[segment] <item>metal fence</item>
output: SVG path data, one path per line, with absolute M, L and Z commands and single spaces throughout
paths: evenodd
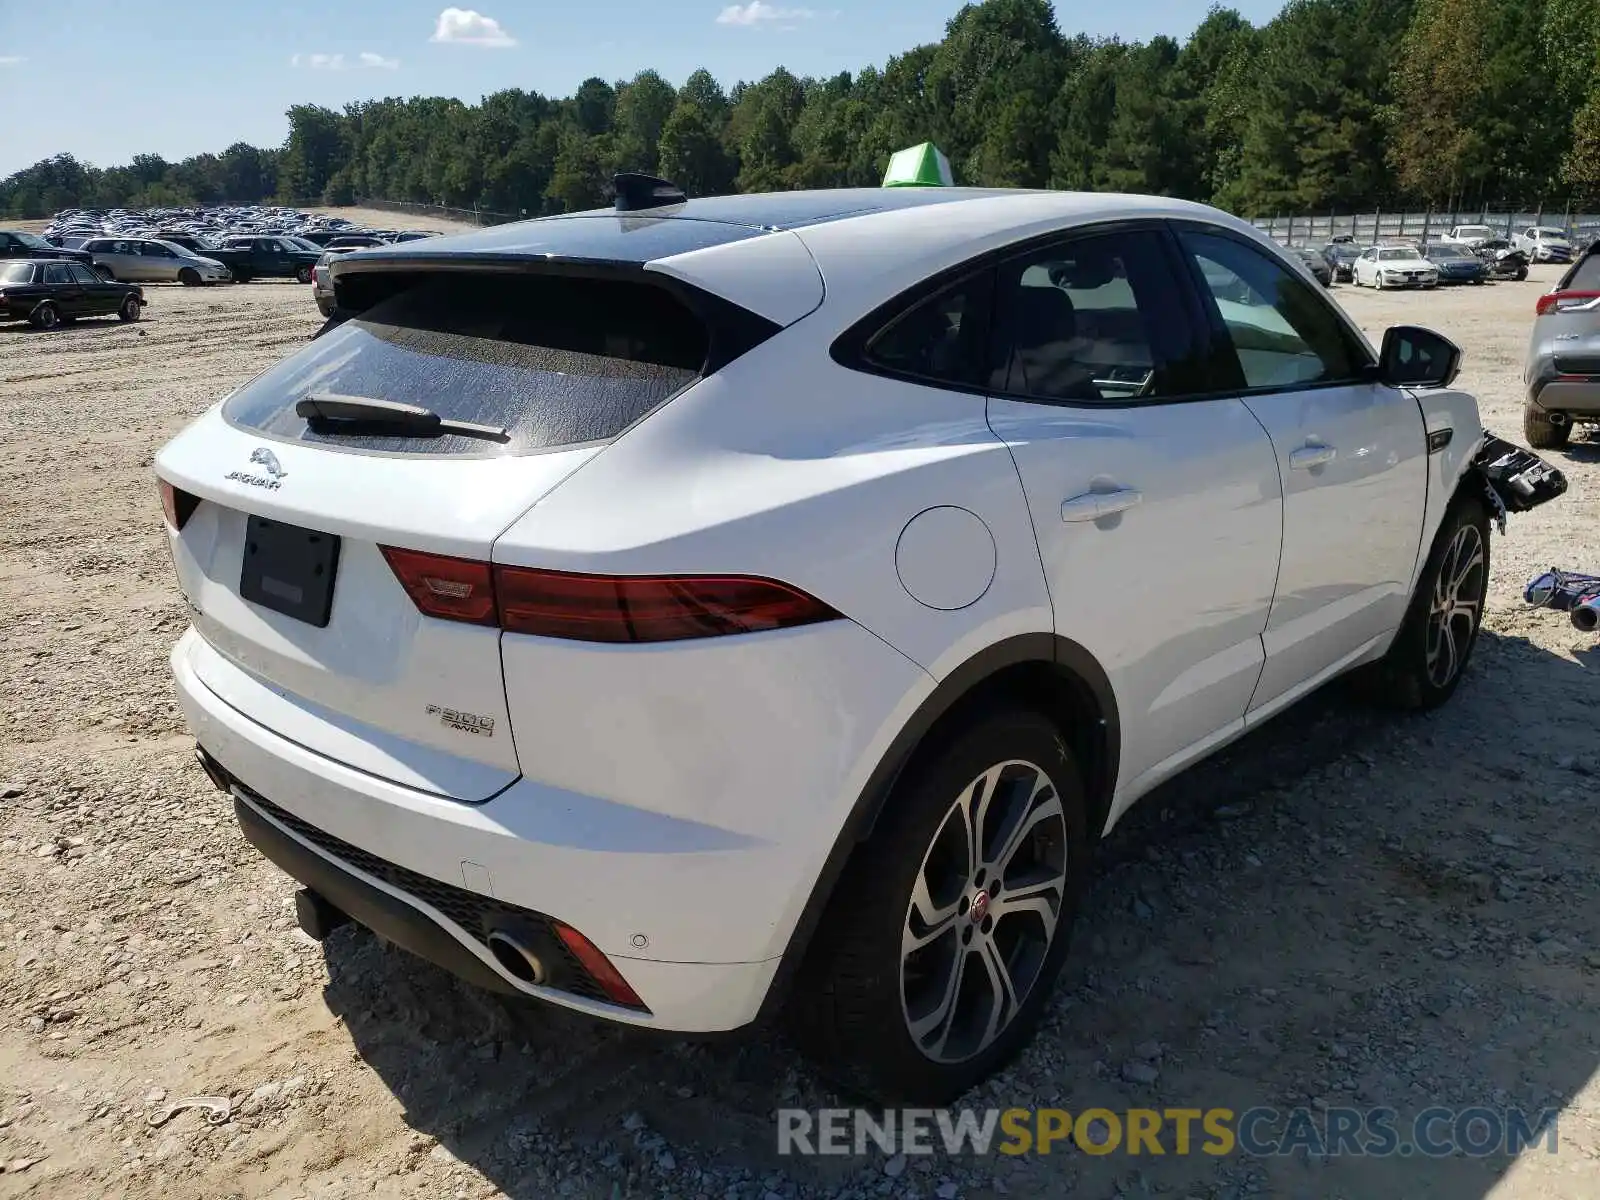
M 1285 246 L 1322 246 L 1338 235 L 1351 235 L 1356 242 L 1368 245 L 1390 239 L 1425 241 L 1447 233 L 1456 225 L 1469 224 L 1487 225 L 1508 239 L 1516 232 L 1533 225 L 1564 229 L 1575 245 L 1584 245 L 1600 237 L 1600 213 L 1480 212 L 1375 212 L 1362 214 L 1256 217 L 1251 223 Z

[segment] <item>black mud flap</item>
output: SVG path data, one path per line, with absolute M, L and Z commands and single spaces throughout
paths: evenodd
M 1568 485 L 1563 473 L 1531 451 L 1516 446 L 1487 431 L 1474 455 L 1471 469 L 1481 478 L 1501 533 L 1505 532 L 1507 514 L 1528 511 L 1564 494 Z

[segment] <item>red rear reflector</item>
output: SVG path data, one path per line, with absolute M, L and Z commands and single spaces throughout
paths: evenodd
M 601 951 L 576 930 L 555 919 L 550 922 L 561 941 L 614 1003 L 636 1009 L 646 1009 L 645 1004 Z
M 837 619 L 839 614 L 813 597 L 776 581 L 751 577 L 614 577 L 499 566 L 494 569 L 503 630 L 555 638 L 612 643 L 658 642 L 772 630 Z
M 382 553 L 399 581 L 420 611 L 429 616 L 476 624 L 493 625 L 498 621 L 491 569 L 487 564 L 459 558 L 381 546 Z
M 199 497 L 176 488 L 168 482 L 158 478 L 158 485 L 164 516 L 168 525 L 175 530 L 181 531 L 199 503 Z
M 1600 298 L 1600 291 L 1560 291 L 1541 295 L 1536 302 L 1536 315 L 1544 315 L 1573 308 L 1587 308 Z

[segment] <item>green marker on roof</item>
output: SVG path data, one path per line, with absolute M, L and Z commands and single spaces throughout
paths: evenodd
M 936 146 L 929 142 L 899 151 L 892 156 L 883 181 L 882 187 L 950 187 L 955 186 L 949 160 Z

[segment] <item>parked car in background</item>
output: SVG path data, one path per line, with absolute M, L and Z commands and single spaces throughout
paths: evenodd
M 80 250 L 54 245 L 34 233 L 0 230 L 0 261 L 12 259 L 56 259 L 79 262 L 87 265 L 92 262 L 92 256 Z
M 1439 284 L 1455 284 L 1459 283 L 1482 284 L 1489 276 L 1488 264 L 1479 256 L 1460 244 L 1448 243 L 1436 243 L 1426 248 L 1425 259 L 1437 269 Z
M 1439 239 L 1442 243 L 1461 246 L 1475 252 L 1484 242 L 1497 236 L 1491 227 L 1481 224 L 1456 225 Z
M 87 241 L 83 249 L 91 255 L 96 266 L 116 280 L 147 282 L 177 282 L 189 286 L 225 282 L 234 278 L 230 268 L 216 259 L 198 255 L 184 247 L 157 239 L 143 238 L 98 238 Z
M 1403 287 L 1432 288 L 1438 286 L 1439 271 L 1412 246 L 1386 246 L 1369 247 L 1355 261 L 1352 283 L 1356 286 L 1371 286 L 1379 289 Z
M 1538 297 L 1524 377 L 1527 390 L 1524 409 L 1524 431 L 1528 444 L 1535 448 L 1559 448 L 1567 444 L 1573 424 L 1600 424 L 1600 245 L 1586 252 L 1548 293 Z
M 1528 278 L 1530 261 L 1526 253 L 1518 249 L 1508 239 L 1497 237 L 1485 241 L 1477 248 L 1477 254 L 1488 264 L 1490 279 L 1523 281 Z
M 296 908 L 310 937 L 353 918 L 483 986 L 659 1031 L 733 1031 L 782 1012 L 830 1070 L 886 1104 L 945 1104 L 1016 1056 L 1045 1017 L 1100 840 L 1138 797 L 1340 674 L 1367 666 L 1388 702 L 1427 709 L 1446 703 L 1468 666 L 1489 582 L 1490 508 L 1473 458 L 1483 436 L 1474 398 L 1453 387 L 1461 351 L 1426 329 L 1392 329 L 1380 353 L 1294 259 L 1241 219 L 1171 198 L 925 188 L 684 197 L 653 180 L 606 212 L 355 253 L 332 264 L 346 318 L 190 424 L 155 459 L 170 551 L 193 621 L 171 654 L 177 695 L 205 768 L 254 846 L 304 884 Z M 1154 568 L 1180 590 L 1116 584 Z
M 1302 261 L 1317 280 L 1326 288 L 1333 284 L 1333 271 L 1319 251 L 1306 247 L 1295 247 L 1290 252 Z
M 77 318 L 116 314 L 124 322 L 139 320 L 145 300 L 143 290 L 135 285 L 107 280 L 85 263 L 56 259 L 15 259 L 0 262 L 0 321 L 27 320 L 37 328 L 48 329 Z
M 1362 251 L 1352 242 L 1334 240 L 1322 248 L 1322 256 L 1330 271 L 1333 282 L 1348 282 L 1352 280 L 1354 264 Z
M 380 247 L 388 244 L 382 239 L 372 234 L 349 234 L 339 236 L 326 243 L 326 249 L 354 249 Z
M 433 231 L 411 230 L 403 230 L 391 235 L 390 241 L 397 244 L 415 241 L 438 236 L 440 235 Z
M 313 249 L 303 249 L 284 236 L 266 236 L 236 235 L 224 239 L 224 247 L 240 252 L 236 269 L 243 279 L 264 278 L 293 278 L 302 283 L 310 283 L 312 269 L 320 257 L 320 251 Z
M 1556 227 L 1530 226 L 1516 233 L 1513 239 L 1514 245 L 1528 255 L 1532 262 L 1566 263 L 1571 261 L 1573 254 L 1571 243 L 1565 230 Z
M 334 310 L 334 293 L 329 265 L 334 261 L 356 252 L 360 247 L 330 247 L 321 256 L 313 268 L 312 279 L 312 287 L 313 297 L 321 314 L 325 317 L 331 316 Z

